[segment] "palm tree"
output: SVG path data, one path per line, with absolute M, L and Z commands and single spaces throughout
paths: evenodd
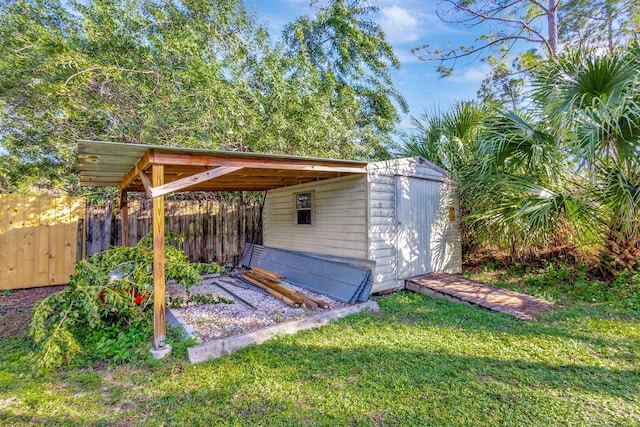
M 453 174 L 459 180 L 469 163 L 473 161 L 475 145 L 485 119 L 489 112 L 489 108 L 474 102 L 464 101 L 456 103 L 446 112 L 433 111 L 425 113 L 418 118 L 413 117 L 413 123 L 416 127 L 416 131 L 402 149 L 402 154 L 409 156 L 420 156 L 444 168 Z
M 551 243 L 558 246 L 557 236 L 570 234 L 579 229 L 584 237 L 590 237 L 588 222 L 591 216 L 592 202 L 579 197 L 580 183 L 570 177 L 571 162 L 567 162 L 561 133 L 549 125 L 549 121 L 539 112 L 517 112 L 498 111 L 487 122 L 478 142 L 478 153 L 482 167 L 471 171 L 466 181 L 464 194 L 472 195 L 476 200 L 474 206 L 484 206 L 467 220 L 474 223 L 476 229 L 486 229 L 489 236 L 509 249 L 512 262 L 516 262 L 525 248 L 537 248 L 547 246 Z
M 416 121 L 418 132 L 406 146 L 404 154 L 421 155 L 451 171 L 460 184 L 462 201 L 466 209 L 467 241 L 474 239 L 508 248 L 514 262 L 523 249 L 549 244 L 559 244 L 557 237 L 601 249 L 603 265 L 607 270 L 640 267 L 640 47 L 636 44 L 609 54 L 578 50 L 547 60 L 534 75 L 529 110 L 520 112 L 495 110 L 469 103 L 459 104 L 444 114 L 426 114 Z
M 577 162 L 576 174 L 580 175 L 590 195 L 602 209 L 597 218 L 605 225 L 603 262 L 608 269 L 633 268 L 640 266 L 640 46 L 635 43 L 629 47 L 606 55 L 580 50 L 550 60 L 534 78 L 534 89 L 536 98 L 544 107 L 556 128 L 570 130 L 567 134 L 571 157 Z

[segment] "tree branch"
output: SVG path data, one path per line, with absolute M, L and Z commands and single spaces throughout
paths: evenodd
M 65 80 L 63 86 L 66 86 L 71 80 L 77 76 L 82 74 L 100 69 L 100 67 L 98 66 L 92 66 L 87 69 L 79 71 L 79 72 L 73 74 Z

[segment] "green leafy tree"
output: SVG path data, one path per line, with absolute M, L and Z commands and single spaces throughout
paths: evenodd
M 414 145 L 407 145 L 407 152 L 423 155 L 450 169 L 459 180 L 466 213 L 466 229 L 481 243 L 508 249 L 514 262 L 529 249 L 548 247 L 558 249 L 566 246 L 600 250 L 603 269 L 610 270 L 636 268 L 640 265 L 640 166 L 640 66 L 638 45 L 632 44 L 629 48 L 617 50 L 610 54 L 580 49 L 565 53 L 544 63 L 534 75 L 530 110 L 520 113 L 498 110 L 484 115 L 476 133 L 462 144 L 450 142 L 461 141 L 457 127 L 443 123 L 466 123 L 464 110 L 457 109 L 429 120 L 426 126 L 419 127 Z M 450 162 L 448 158 L 460 158 L 466 161 Z
M 352 109 L 358 112 L 353 124 L 363 131 L 357 141 L 364 147 L 371 145 L 375 154 L 385 150 L 383 146 L 375 146 L 377 141 L 388 141 L 399 118 L 395 104 L 406 112 L 408 108 L 403 97 L 394 89 L 389 72 L 390 67 L 399 69 L 400 65 L 380 26 L 365 17 L 379 9 L 360 0 L 331 0 L 327 6 L 321 8 L 314 19 L 304 15 L 284 30 L 284 38 L 288 48 L 288 54 L 296 59 L 296 72 L 312 76 L 333 99 L 335 104 L 347 110 Z
M 517 0 L 508 2 L 503 0 L 439 0 L 438 5 L 438 15 L 444 22 L 471 28 L 495 24 L 479 37 L 474 45 L 462 45 L 455 47 L 442 48 L 425 45 L 412 49 L 419 59 L 439 62 L 438 70 L 443 77 L 450 75 L 456 62 L 463 58 L 476 56 L 480 54 L 495 52 L 509 53 L 518 42 L 533 43 L 544 52 L 545 56 L 555 56 L 558 51 L 558 11 L 561 4 L 558 0 Z
M 72 2 L 21 0 L 0 4 L 0 77 L 0 141 L 7 158 L 2 161 L 3 179 L 9 189 L 60 187 L 71 193 L 79 190 L 75 169 L 75 140 L 83 138 L 137 143 L 352 158 L 383 156 L 398 114 L 389 100 L 395 94 L 385 67 L 397 64 L 382 33 L 374 28 L 352 7 L 334 5 L 328 12 L 322 9 L 315 20 L 308 18 L 314 34 L 336 34 L 333 40 L 322 45 L 322 49 L 350 47 L 337 61 L 325 62 L 322 68 L 308 62 L 304 53 L 292 54 L 292 48 L 273 42 L 268 34 L 245 9 L 241 1 L 103 0 Z M 308 54 L 318 57 L 317 49 Z
M 586 48 L 604 48 L 611 53 L 619 46 L 629 41 L 640 28 L 640 10 L 635 0 L 570 0 L 563 2 L 559 12 L 559 37 L 565 43 L 572 46 L 580 46 Z
M 604 47 L 611 51 L 617 46 L 623 46 L 636 35 L 640 26 L 640 9 L 633 0 L 572 0 L 568 1 L 548 0 L 519 0 L 507 2 L 500 0 L 480 1 L 470 0 L 440 0 L 438 4 L 438 16 L 446 23 L 472 28 L 481 29 L 482 33 L 473 44 L 443 48 L 424 45 L 411 50 L 422 60 L 438 62 L 438 70 L 443 78 L 451 75 L 457 62 L 465 58 L 474 59 L 479 57 L 491 66 L 491 71 L 483 82 L 478 94 L 480 100 L 490 102 L 504 109 L 518 107 L 531 71 L 535 70 L 540 62 L 558 55 L 563 46 Z

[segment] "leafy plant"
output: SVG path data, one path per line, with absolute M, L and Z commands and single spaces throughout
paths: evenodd
M 34 306 L 29 333 L 37 344 L 36 367 L 40 370 L 50 369 L 71 360 L 85 348 L 90 348 L 104 357 L 120 361 L 129 359 L 136 348 L 143 344 L 150 334 L 151 315 L 150 304 L 153 292 L 153 259 L 152 236 L 148 235 L 134 247 L 113 247 L 76 264 L 76 272 L 72 277 L 68 288 L 39 302 Z M 187 289 L 200 281 L 200 274 L 188 261 L 184 252 L 171 245 L 170 241 L 179 243 L 180 237 L 174 234 L 168 234 L 165 249 L 165 276 L 182 284 Z
M 200 274 L 224 274 L 225 270 L 223 266 L 217 263 L 214 262 L 210 263 L 199 263 L 193 264 Z
M 120 363 L 133 360 L 148 355 L 148 350 L 145 345 L 153 331 L 152 325 L 148 320 L 148 316 L 144 316 L 140 321 L 130 325 L 124 330 L 117 325 L 107 325 L 102 328 L 89 331 L 85 339 L 87 353 L 91 354 L 93 359 L 100 360 L 109 359 L 116 363 Z

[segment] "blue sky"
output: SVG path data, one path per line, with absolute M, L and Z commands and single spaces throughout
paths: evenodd
M 445 24 L 436 16 L 436 0 L 371 0 L 381 9 L 374 18 L 382 27 L 402 64 L 401 69 L 392 73 L 395 86 L 405 97 L 409 105 L 410 111 L 408 115 L 404 115 L 400 127 L 403 131 L 412 129 L 411 116 L 419 116 L 426 110 L 446 110 L 454 101 L 474 98 L 482 80 L 490 69 L 477 58 L 459 61 L 452 76 L 442 80 L 436 71 L 437 62 L 422 62 L 409 52 L 413 48 L 427 43 L 434 47 L 446 47 L 449 41 L 455 46 L 462 44 L 472 44 L 479 34 L 478 30 L 470 30 L 460 26 Z M 272 36 L 279 37 L 283 26 L 302 15 L 314 15 L 315 11 L 310 6 L 310 0 L 245 0 L 245 5 L 249 11 L 255 12 L 258 20 L 267 26 Z

